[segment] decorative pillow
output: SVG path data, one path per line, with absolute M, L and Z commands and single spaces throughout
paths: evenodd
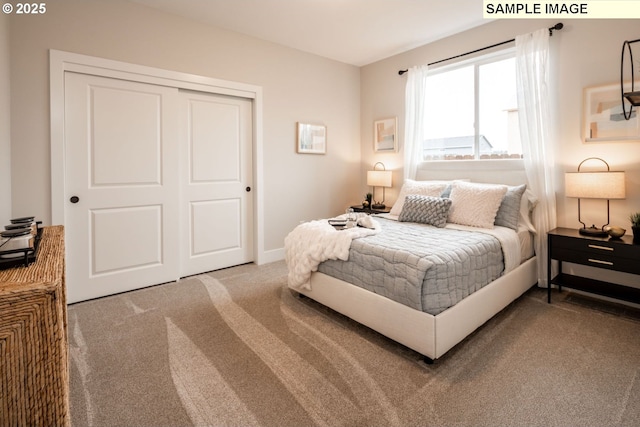
M 406 222 L 414 222 L 427 224 L 442 228 L 446 225 L 449 211 L 452 204 L 451 199 L 411 194 L 406 196 L 402 210 L 397 221 Z
M 455 179 L 457 180 L 449 181 L 442 181 L 447 183 L 447 185 L 443 191 L 440 196 L 442 198 L 449 198 L 452 187 L 452 183 L 461 181 L 466 182 L 470 182 L 470 179 Z
M 520 209 L 522 197 L 526 189 L 526 184 L 513 187 L 508 187 L 507 191 L 503 199 L 496 215 L 494 225 L 502 226 L 517 230 L 520 213 Z
M 452 185 L 450 184 L 448 184 L 441 194 L 440 197 L 443 198 L 449 198 L 451 193 Z
M 452 201 L 452 205 L 449 212 L 448 222 L 465 225 L 483 228 L 493 228 L 497 212 L 507 191 L 507 186 L 501 185 L 492 185 L 461 182 L 453 182 L 450 197 Z
M 399 216 L 403 208 L 406 196 L 410 194 L 416 194 L 426 196 L 439 197 L 446 188 L 448 183 L 444 181 L 417 181 L 406 179 L 404 183 L 397 199 L 390 211 L 391 215 Z
M 538 198 L 530 191 L 532 190 L 527 189 L 522 197 L 520 205 L 519 224 L 524 226 L 530 231 L 535 233 L 536 229 L 532 223 L 532 215 L 534 210 L 538 203 Z

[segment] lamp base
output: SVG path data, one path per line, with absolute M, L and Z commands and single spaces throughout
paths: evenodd
M 381 203 L 375 203 L 371 205 L 371 209 L 381 210 L 386 208 L 386 205 Z
M 640 106 L 640 91 L 636 91 L 634 92 L 628 92 L 623 95 L 631 104 L 633 106 Z
M 588 228 L 584 227 L 580 229 L 579 230 L 579 234 L 592 237 L 604 237 L 608 236 L 607 232 L 600 228 L 596 228 L 593 224 L 592 226 Z

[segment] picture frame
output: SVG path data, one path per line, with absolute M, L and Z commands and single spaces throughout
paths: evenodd
M 640 112 L 637 107 L 633 108 L 632 117 L 626 121 L 623 114 L 620 83 L 585 88 L 583 92 L 583 142 L 588 143 L 631 141 L 640 141 Z M 632 106 L 625 100 L 627 113 Z M 624 86 L 625 91 L 630 90 L 631 82 Z
M 397 117 L 393 117 L 391 118 L 387 118 L 374 121 L 374 152 L 396 152 L 398 147 L 397 140 Z
M 297 122 L 297 153 L 304 154 L 326 154 L 326 126 L 317 124 L 310 124 Z

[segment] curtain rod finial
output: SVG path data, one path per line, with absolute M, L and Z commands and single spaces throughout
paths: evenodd
M 560 30 L 564 27 L 563 23 L 558 23 L 553 26 L 549 28 L 549 32 L 550 36 L 552 35 L 554 30 Z

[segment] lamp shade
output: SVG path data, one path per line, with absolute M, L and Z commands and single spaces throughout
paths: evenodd
M 617 171 L 600 171 L 598 172 L 571 172 L 565 173 L 565 197 L 600 199 L 625 199 L 625 173 Z
M 367 185 L 374 187 L 392 187 L 392 171 L 380 170 L 373 170 L 367 172 Z

